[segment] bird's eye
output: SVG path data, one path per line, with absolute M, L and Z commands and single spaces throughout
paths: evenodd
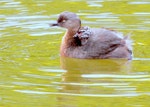
M 67 20 L 62 20 L 63 23 L 67 22 L 65 21 Z

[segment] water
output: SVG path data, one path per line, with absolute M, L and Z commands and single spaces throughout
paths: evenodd
M 58 0 L 34 0 L 30 1 L 18 0 L 1 0 L 0 3 L 0 107 L 85 107 L 120 107 L 118 106 L 127 107 L 149 107 L 150 105 L 149 101 L 150 97 L 150 50 L 149 48 L 150 44 L 149 39 L 150 41 L 150 2 L 147 0 L 140 1 L 140 0 L 86 0 L 62 0 L 61 2 Z M 49 24 L 55 22 L 59 13 L 66 10 L 74 12 L 78 14 L 82 20 L 82 24 L 86 26 L 97 27 L 103 27 L 112 28 L 120 31 L 126 34 L 130 33 L 134 42 L 133 46 L 134 50 L 134 57 L 132 61 L 118 60 L 86 60 L 67 58 L 60 58 L 59 53 L 59 48 L 61 41 L 61 39 L 65 32 L 65 29 L 55 27 L 50 29 Z

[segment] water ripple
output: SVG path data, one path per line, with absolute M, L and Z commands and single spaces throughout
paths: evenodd
M 117 78 L 130 79 L 135 79 L 140 78 L 138 79 L 142 78 L 146 78 L 150 77 L 150 75 L 119 75 L 105 74 L 83 74 L 82 77 L 85 78 Z
M 44 67 L 39 68 L 40 71 L 49 72 L 62 73 L 66 72 L 66 70 L 60 69 L 55 69 Z
M 27 94 L 40 94 L 44 95 L 45 94 L 56 95 L 60 95 L 75 96 L 80 96 L 84 97 L 82 96 L 86 97 L 84 96 L 89 97 L 134 97 L 143 95 L 147 94 L 145 95 L 150 95 L 150 93 L 149 92 L 137 93 L 132 93 L 118 94 L 80 94 L 68 93 L 54 92 L 44 92 L 40 91 L 26 90 L 14 90 L 14 91 Z

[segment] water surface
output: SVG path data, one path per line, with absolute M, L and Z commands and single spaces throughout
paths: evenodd
M 149 99 L 150 99 L 150 45 L 150 1 L 146 0 L 91 0 L 36 0 L 1 0 L 0 3 L 0 107 L 85 107 L 120 107 L 118 106 L 127 107 L 149 107 L 150 105 Z M 59 53 L 59 48 L 61 39 L 65 32 L 65 29 L 55 27 L 50 29 L 49 24 L 55 22 L 58 14 L 63 11 L 71 11 L 77 13 L 82 20 L 82 24 L 86 26 L 97 27 L 106 27 L 121 31 L 125 34 L 131 34 L 133 41 L 134 57 L 132 61 L 120 60 L 86 60 L 67 58 L 60 58 Z

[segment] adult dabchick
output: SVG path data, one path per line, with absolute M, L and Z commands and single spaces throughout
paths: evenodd
M 67 30 L 62 40 L 60 51 L 61 56 L 63 56 L 75 58 L 80 58 L 84 59 L 93 58 L 93 59 L 98 58 L 102 59 L 113 58 L 119 58 L 128 59 L 128 60 L 132 59 L 132 50 L 131 41 L 128 36 L 124 37 L 122 33 L 112 30 L 104 28 L 91 28 L 86 26 L 84 27 L 81 26 L 81 21 L 78 16 L 74 13 L 70 12 L 62 12 L 59 16 L 57 20 L 57 23 L 50 25 L 53 26 L 59 26 L 67 29 Z

